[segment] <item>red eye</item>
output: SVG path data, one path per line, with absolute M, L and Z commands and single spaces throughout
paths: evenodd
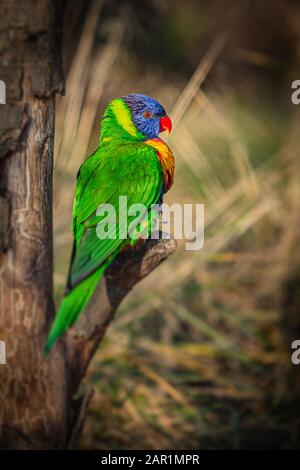
M 144 117 L 148 119 L 149 118 L 153 117 L 153 113 L 152 113 L 149 111 L 145 111 L 143 114 Z

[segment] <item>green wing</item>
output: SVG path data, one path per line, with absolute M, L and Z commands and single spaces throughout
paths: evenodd
M 128 207 L 133 204 L 143 204 L 148 208 L 159 200 L 162 189 L 162 172 L 155 150 L 141 143 L 132 143 L 111 149 L 99 150 L 84 162 L 79 172 L 73 212 L 73 229 L 75 241 L 69 276 L 68 287 L 72 288 L 81 282 L 102 265 L 110 262 L 128 241 L 117 237 L 113 239 L 98 239 L 96 232 L 96 228 L 101 219 L 96 213 L 97 207 L 109 203 L 115 208 L 117 219 L 116 217 L 117 234 L 122 232 L 134 217 L 127 217 L 126 222 L 119 213 L 119 196 L 126 196 Z

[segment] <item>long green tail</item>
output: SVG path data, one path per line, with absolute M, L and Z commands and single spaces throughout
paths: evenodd
M 74 323 L 91 298 L 98 283 L 106 267 L 107 266 L 103 265 L 68 293 L 63 299 L 55 318 L 48 336 L 44 349 L 45 355 L 49 352 L 55 342 L 65 331 L 69 327 Z

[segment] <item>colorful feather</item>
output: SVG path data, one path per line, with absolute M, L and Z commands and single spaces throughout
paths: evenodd
M 128 236 L 127 229 L 135 217 L 119 213 L 119 196 L 126 196 L 128 207 L 133 204 L 142 204 L 149 209 L 152 204 L 160 203 L 162 196 L 173 184 L 174 172 L 174 160 L 171 150 L 157 135 L 167 127 L 170 131 L 171 123 L 162 106 L 156 101 L 144 95 L 132 94 L 126 97 L 113 100 L 106 109 L 101 123 L 100 144 L 98 148 L 82 165 L 78 173 L 73 210 L 73 221 L 72 225 L 74 241 L 65 296 L 59 308 L 45 346 L 45 353 L 49 351 L 59 336 L 75 322 L 90 300 L 98 283 L 106 269 L 125 246 L 132 242 Z M 109 203 L 114 209 L 117 215 L 112 228 L 117 236 L 103 239 L 97 237 L 97 226 L 101 221 L 101 217 L 97 215 L 97 208 Z M 146 223 L 150 223 L 146 217 Z M 125 238 L 121 235 L 125 233 Z

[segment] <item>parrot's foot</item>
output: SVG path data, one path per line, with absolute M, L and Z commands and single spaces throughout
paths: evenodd
M 139 238 L 137 242 L 134 245 L 134 247 L 138 249 L 142 247 L 144 244 L 146 240 L 143 238 Z
M 140 238 L 137 240 L 131 240 L 131 242 L 124 246 L 122 250 L 122 252 L 125 252 L 133 248 L 137 249 L 141 248 L 144 244 L 146 240 L 144 238 Z

